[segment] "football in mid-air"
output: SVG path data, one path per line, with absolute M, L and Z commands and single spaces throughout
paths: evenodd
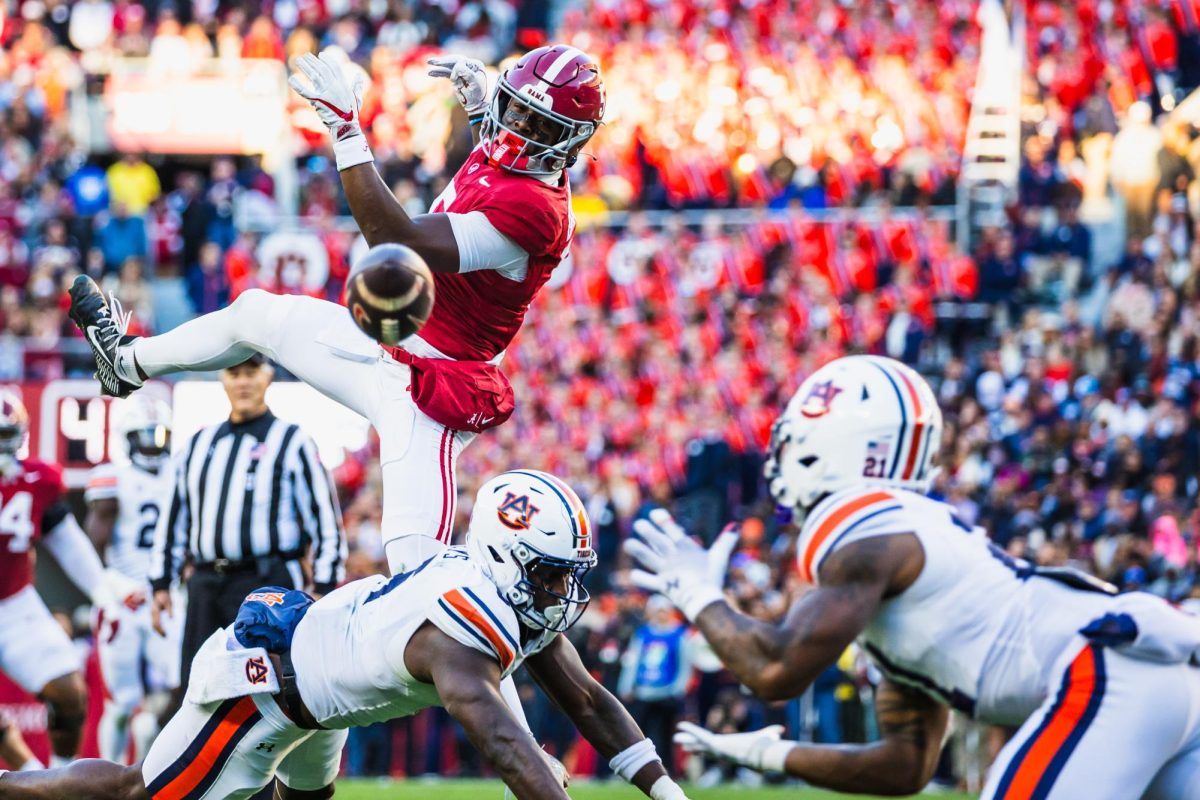
M 406 246 L 390 243 L 374 246 L 352 267 L 346 290 L 346 306 L 358 327 L 374 339 L 386 345 L 394 345 L 418 331 L 426 323 L 434 304 L 434 281 L 430 269 L 419 255 Z

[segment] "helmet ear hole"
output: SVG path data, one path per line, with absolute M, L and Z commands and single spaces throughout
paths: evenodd
M 810 455 L 799 459 L 799 463 L 803 466 L 809 468 L 813 466 L 819 459 L 816 455 Z
M 487 549 L 495 562 L 503 564 L 504 560 L 496 550 L 491 545 L 487 545 Z

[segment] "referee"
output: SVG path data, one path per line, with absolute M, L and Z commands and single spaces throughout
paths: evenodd
M 308 588 L 301 561 L 312 550 L 312 590 L 319 595 L 331 591 L 343 576 L 347 544 L 329 475 L 319 461 L 313 441 L 295 425 L 274 417 L 264 399 L 275 370 L 259 353 L 221 372 L 221 379 L 232 408 L 228 421 L 202 429 L 177 451 L 173 462 L 174 489 L 156 528 L 149 575 L 154 592 L 152 611 L 154 628 L 162 633 L 161 614 L 173 611 L 169 588 L 186 561 L 191 565 L 182 646 L 182 686 L 187 687 L 192 657 L 214 630 L 232 624 L 242 601 L 252 590 L 267 585 Z

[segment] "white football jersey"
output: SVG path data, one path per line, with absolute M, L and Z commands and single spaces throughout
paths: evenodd
M 1014 559 L 991 543 L 982 529 L 970 527 L 957 518 L 952 507 L 906 490 L 859 487 L 834 493 L 817 504 L 805 520 L 797 547 L 801 575 L 819 584 L 819 569 L 832 552 L 852 542 L 875 536 L 911 533 L 918 537 L 926 556 L 921 574 L 908 589 L 884 602 L 862 634 L 859 643 L 884 673 L 897 682 L 919 688 L 938 700 L 990 724 L 1018 724 L 1039 707 L 1049 690 L 1049 682 L 1058 678 L 1050 669 L 1081 629 L 1113 608 L 1115 598 L 1099 591 L 1088 591 L 1036 573 L 1028 563 Z
M 97 466 L 90 474 L 85 491 L 85 501 L 89 503 L 100 499 L 117 498 L 118 514 L 106 553 L 106 563 L 127 577 L 140 581 L 147 580 L 150 554 L 155 530 L 162 508 L 170 500 L 171 482 L 166 469 L 156 475 L 132 464 L 120 465 L 110 463 Z
M 318 722 L 329 728 L 360 726 L 412 714 L 441 703 L 433 685 L 414 680 L 405 666 L 404 653 L 411 637 L 427 620 L 460 644 L 483 652 L 498 661 L 504 677 L 510 675 L 526 657 L 547 645 L 554 635 L 544 636 L 522 648 L 520 624 L 513 609 L 502 600 L 495 586 L 462 548 L 455 547 L 434 556 L 417 569 L 388 578 L 377 575 L 346 584 L 313 604 L 295 630 L 291 650 L 301 697 Z

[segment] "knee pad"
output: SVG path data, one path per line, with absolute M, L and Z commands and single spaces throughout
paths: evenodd
M 47 701 L 46 705 L 47 711 L 47 728 L 49 733 L 72 733 L 81 729 L 86 721 L 86 712 L 82 713 L 74 709 L 63 709 L 53 702 Z

